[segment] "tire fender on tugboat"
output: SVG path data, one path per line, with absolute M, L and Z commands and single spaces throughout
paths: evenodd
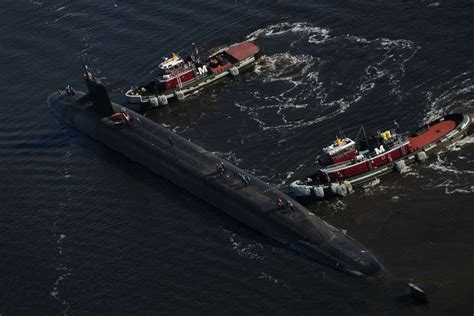
M 174 93 L 175 97 L 180 101 L 184 100 L 185 96 L 183 91 L 179 90 L 175 90 Z
M 230 74 L 234 77 L 238 76 L 239 74 L 239 69 L 235 67 L 231 67 L 229 70 Z
M 167 105 L 168 103 L 168 98 L 164 95 L 160 95 L 156 98 L 158 98 L 158 101 L 160 105 Z
M 428 158 L 427 154 L 424 150 L 422 151 L 421 151 L 417 153 L 416 153 L 415 157 L 418 162 L 420 162 L 424 161 Z

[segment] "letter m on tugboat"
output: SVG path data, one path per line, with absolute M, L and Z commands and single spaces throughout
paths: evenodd
M 201 66 L 203 67 L 198 67 L 198 74 L 201 75 L 206 74 L 208 70 L 207 69 L 206 65 Z
M 316 171 L 302 179 L 293 181 L 290 185 L 290 191 L 297 199 L 320 199 L 332 196 L 344 196 L 355 186 L 360 185 L 392 171 L 402 172 L 407 164 L 426 159 L 428 152 L 434 151 L 438 148 L 451 144 L 466 136 L 472 120 L 469 115 L 460 113 L 448 114 L 422 126 L 414 132 L 397 133 L 396 129 L 400 126 L 394 121 L 395 128 L 389 128 L 382 132 L 378 128 L 367 136 L 366 132 L 363 126 L 358 131 L 354 141 L 347 137 L 340 129 L 341 137 L 337 136 L 336 141 L 322 149 L 323 153 L 317 158 L 318 165 Z
M 381 146 L 378 148 L 374 148 L 374 150 L 376 154 L 376 155 L 380 155 L 381 153 L 385 152 L 385 149 L 383 145 L 379 145 Z

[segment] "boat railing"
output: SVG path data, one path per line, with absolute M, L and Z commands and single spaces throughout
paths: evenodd
M 354 159 L 345 161 L 339 163 L 333 164 L 324 168 L 323 169 L 327 171 L 331 171 L 337 169 L 341 168 L 339 167 L 350 166 L 359 162 L 361 162 L 362 161 L 358 161 L 355 157 Z
M 125 95 L 126 95 L 127 101 L 131 103 L 139 103 L 143 101 L 144 101 L 144 97 L 143 99 L 142 96 L 138 94 L 134 94 L 133 89 L 131 89 L 127 91 Z

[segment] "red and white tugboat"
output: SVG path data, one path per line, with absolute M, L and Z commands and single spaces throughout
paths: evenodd
M 398 134 L 395 129 L 386 130 L 367 137 L 362 126 L 361 131 L 365 136 L 361 141 L 356 142 L 349 138 L 337 138 L 333 144 L 323 149 L 323 153 L 318 159 L 319 167 L 315 173 L 302 180 L 296 180 L 290 184 L 290 191 L 299 199 L 320 199 L 333 196 L 344 196 L 352 192 L 352 186 L 357 186 L 372 180 L 384 174 L 394 171 L 402 172 L 407 165 L 415 161 L 424 161 L 429 153 L 453 143 L 467 135 L 468 128 L 471 122 L 471 116 L 463 114 L 450 114 L 426 124 L 410 135 Z
M 253 65 L 260 55 L 261 49 L 255 42 L 247 41 L 220 49 L 213 53 L 202 62 L 198 56 L 197 48 L 194 45 L 194 52 L 188 57 L 184 59 L 175 53 L 169 58 L 164 58 L 164 60 L 159 66 L 159 73 L 157 79 L 136 88 L 126 92 L 126 96 L 129 107 L 138 111 L 143 111 L 149 108 L 168 104 L 168 99 L 175 98 L 182 100 L 187 95 L 194 93 L 206 86 L 229 75 L 236 76 L 246 69 Z

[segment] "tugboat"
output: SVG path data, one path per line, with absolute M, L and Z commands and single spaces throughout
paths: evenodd
M 333 143 L 323 149 L 323 154 L 317 158 L 319 166 L 315 173 L 301 180 L 296 180 L 290 184 L 290 192 L 297 198 L 301 200 L 314 200 L 337 196 L 344 196 L 352 192 L 352 187 L 360 185 L 373 180 L 387 173 L 394 171 L 403 172 L 408 164 L 418 161 L 423 161 L 427 159 L 428 153 L 433 152 L 447 145 L 452 144 L 467 135 L 471 119 L 469 115 L 455 113 L 446 115 L 423 126 L 410 135 L 397 133 L 396 128 L 380 131 L 367 137 L 365 129 L 361 127 L 356 139 L 363 138 L 357 142 L 347 137 L 337 137 Z M 398 124 L 393 123 L 398 129 Z
M 213 53 L 208 57 L 201 61 L 197 47 L 193 44 L 193 53 L 188 57 L 184 59 L 174 52 L 171 57 L 165 58 L 159 66 L 159 72 L 158 77 L 154 80 L 138 87 L 127 91 L 126 96 L 129 107 L 137 111 L 144 111 L 150 108 L 168 104 L 168 99 L 175 98 L 182 100 L 187 95 L 194 93 L 206 86 L 229 75 L 236 76 L 246 69 L 252 66 L 260 56 L 261 50 L 259 46 L 255 43 L 247 40 L 246 42 L 238 43 L 231 46 L 219 49 Z

